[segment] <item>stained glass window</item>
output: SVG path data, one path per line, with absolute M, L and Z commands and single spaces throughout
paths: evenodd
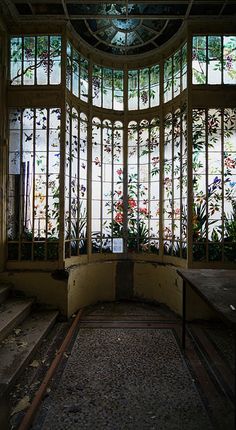
M 120 110 L 122 111 L 124 108 L 124 83 L 123 85 L 124 77 L 124 71 L 120 70 L 102 67 L 95 65 L 93 66 L 92 83 L 92 92 L 93 104 L 107 109 Z
M 127 245 L 128 251 L 159 253 L 159 177 L 160 169 L 159 138 L 159 122 L 157 118 L 150 122 L 143 120 L 138 125 L 135 121 L 129 122 L 128 135 L 128 179 L 127 224 L 128 232 Z
M 172 99 L 172 88 L 173 84 L 172 77 L 173 70 L 172 57 L 169 57 L 164 63 L 164 101 L 166 102 Z
M 223 36 L 214 35 L 210 36 L 194 36 L 192 43 L 192 80 L 193 84 L 236 84 L 236 36 Z
M 224 36 L 223 39 L 223 83 L 226 84 L 236 84 L 236 36 Z
M 77 50 L 68 42 L 67 45 L 67 56 L 66 79 L 66 83 L 68 90 L 78 97 L 83 101 L 88 102 L 88 60 L 79 54 Z
M 128 70 L 128 109 L 130 110 L 145 109 L 159 105 L 159 66 L 155 65 L 154 67 L 137 70 Z
M 193 109 L 193 116 L 193 222 L 193 260 L 198 261 L 236 261 L 236 238 L 235 234 L 236 212 L 236 109 Z
M 61 125 L 61 109 L 51 100 L 51 107 L 29 107 L 11 109 L 9 115 L 8 260 L 57 260 L 63 253 L 66 259 L 89 253 L 132 253 L 155 254 L 169 262 L 171 257 L 193 260 L 193 264 L 201 262 L 207 265 L 217 262 L 231 263 L 236 261 L 236 238 L 235 234 L 236 208 L 236 108 L 228 107 L 195 108 L 189 115 L 192 148 L 187 141 L 187 112 L 183 94 L 179 105 L 178 97 L 187 87 L 187 43 L 183 44 L 160 64 L 132 69 L 121 69 L 93 63 L 78 52 L 68 40 L 66 71 L 66 123 Z M 61 83 L 61 36 L 53 35 L 11 36 L 10 47 L 11 85 L 53 85 Z M 192 39 L 192 84 L 213 85 L 236 84 L 236 35 L 195 35 Z M 169 103 L 153 115 L 150 109 L 160 105 L 160 70 L 163 77 L 163 101 Z M 116 31 L 117 45 L 122 50 L 122 39 Z M 59 247 L 59 228 L 63 213 L 60 241 L 65 246 Z M 130 111 L 145 110 L 145 116 Z M 65 133 L 60 146 L 61 133 L 65 126 Z M 160 149 L 159 139 L 163 139 L 164 146 Z M 61 177 L 60 162 L 65 175 Z M 117 22 L 121 27 L 129 22 Z M 187 221 L 187 216 L 191 216 L 191 226 Z M 62 203 L 59 197 L 65 196 Z
M 186 258 L 187 254 L 187 155 L 186 132 L 186 118 L 185 107 L 165 116 L 165 135 L 164 158 L 164 179 L 163 183 L 164 189 L 163 233 L 164 254 L 169 255 Z
M 22 259 L 33 260 L 58 259 L 59 219 L 59 183 L 60 161 L 60 109 L 55 108 L 51 109 L 42 108 L 12 109 L 9 114 L 10 138 L 9 143 L 9 182 L 8 205 L 8 258 L 14 260 Z
M 103 71 L 101 67 L 96 65 L 93 65 L 92 84 L 92 92 L 93 104 L 96 106 L 101 107 L 102 105 L 102 71 Z
M 49 35 L 41 36 L 10 37 L 10 81 L 11 85 L 36 85 L 61 84 L 61 36 L 54 35 L 48 36 Z
M 87 119 L 86 115 L 67 105 L 66 126 L 66 155 L 65 178 L 65 258 L 87 253 Z
M 92 136 L 92 253 L 103 252 L 107 253 L 112 252 L 123 252 L 124 247 L 123 238 L 124 238 L 123 217 L 124 204 L 123 197 L 123 126 L 121 122 L 117 121 L 113 123 L 107 120 L 101 121 L 97 118 L 93 118 Z
M 164 62 L 164 102 L 168 101 L 179 95 L 181 91 L 185 89 L 187 85 L 187 45 L 185 44 L 177 51 Z

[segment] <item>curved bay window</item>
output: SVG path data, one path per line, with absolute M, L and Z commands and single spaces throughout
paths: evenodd
M 109 59 L 99 60 L 95 53 L 87 56 L 61 35 L 44 35 L 12 36 L 10 43 L 9 127 L 8 188 L 8 259 L 11 263 L 25 261 L 55 262 L 59 268 L 83 258 L 88 261 L 103 258 L 140 258 L 180 264 L 191 267 L 229 266 L 236 261 L 236 119 L 235 100 L 228 90 L 226 105 L 221 95 L 211 98 L 211 89 L 231 88 L 235 95 L 236 71 L 236 36 L 220 34 L 193 34 L 187 31 L 185 39 L 176 44 L 171 55 L 153 57 L 149 65 L 136 60 L 125 65 L 116 61 L 109 66 Z M 17 104 L 16 89 L 23 96 L 26 86 L 31 86 L 31 92 L 36 94 L 32 101 L 23 97 L 22 105 Z M 47 86 L 47 97 L 40 96 L 37 101 L 36 85 Z M 204 100 L 202 92 L 206 90 L 208 97 Z

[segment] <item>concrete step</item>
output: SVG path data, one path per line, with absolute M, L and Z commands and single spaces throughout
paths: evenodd
M 8 285 L 0 284 L 0 304 L 2 304 L 7 298 L 9 294 L 10 288 Z
M 15 327 L 23 321 L 31 311 L 31 307 L 33 303 L 33 299 L 9 299 L 0 305 L 0 341 L 6 337 L 11 331 Z
M 0 344 L 0 398 L 4 396 L 9 390 L 15 382 L 17 378 L 24 369 L 25 367 L 30 361 L 35 350 L 39 345 L 49 330 L 55 322 L 58 315 L 58 311 L 35 311 L 27 317 L 23 323 L 18 326 L 16 330 L 5 338 Z

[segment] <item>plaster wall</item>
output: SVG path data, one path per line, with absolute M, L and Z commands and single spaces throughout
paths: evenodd
M 53 273 L 47 272 L 33 271 L 5 272 L 0 274 L 0 282 L 12 283 L 14 289 L 20 291 L 29 297 L 35 297 L 38 303 L 59 309 L 62 314 L 68 317 L 81 308 L 100 301 L 110 301 L 136 298 L 153 302 L 163 303 L 176 313 L 182 315 L 182 280 L 177 273 L 174 266 L 161 264 L 150 262 L 143 262 L 127 261 L 123 261 L 108 261 L 88 263 L 72 266 L 65 271 L 57 271 Z M 187 288 L 187 319 L 208 319 L 216 316 L 203 301 L 189 288 Z
M 12 284 L 14 290 L 21 291 L 26 297 L 34 297 L 37 303 L 54 308 L 58 309 L 63 315 L 67 315 L 67 279 L 53 279 L 51 272 L 22 271 L 20 272 L 4 272 L 0 274 L 0 282 L 4 282 Z
M 177 268 L 170 265 L 163 265 L 155 263 L 140 262 L 136 262 L 134 268 L 134 296 L 140 299 L 153 301 L 165 304 L 173 311 L 179 315 L 182 315 L 182 280 L 177 273 Z M 194 293 L 191 288 L 187 288 L 186 299 L 186 318 L 190 320 L 195 319 L 208 319 L 215 318 L 216 315 L 203 300 Z
M 77 265 L 69 269 L 68 290 L 68 317 L 79 308 L 101 301 L 114 301 L 116 296 L 115 291 L 116 269 L 117 263 L 115 260 L 110 262 L 101 262 Z

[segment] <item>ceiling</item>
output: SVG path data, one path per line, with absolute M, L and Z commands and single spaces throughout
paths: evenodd
M 236 1 L 232 0 L 162 0 L 118 0 L 115 4 L 111 1 L 92 0 L 88 1 L 80 0 L 30 0 L 26 1 L 18 0 L 2 0 L 5 6 L 3 10 L 9 14 L 13 20 L 18 22 L 46 20 L 59 20 L 70 21 L 75 30 L 83 40 L 97 49 L 109 53 L 117 55 L 133 55 L 147 52 L 157 48 L 170 39 L 178 30 L 184 21 L 189 19 L 200 20 L 207 16 L 213 19 L 221 17 L 223 19 L 228 16 L 236 16 Z

